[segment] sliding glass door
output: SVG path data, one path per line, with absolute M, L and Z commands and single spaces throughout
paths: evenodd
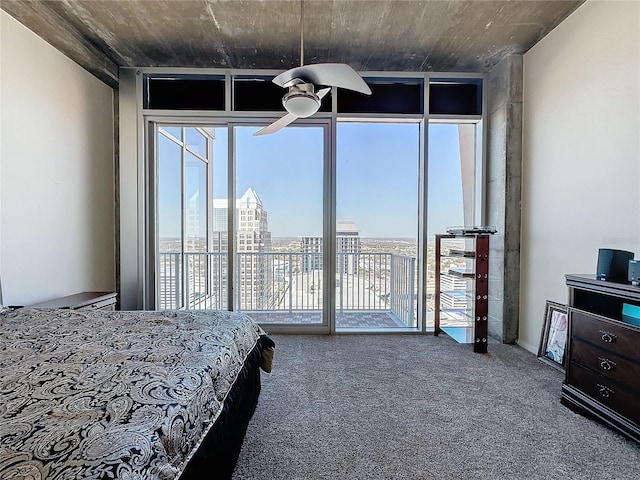
M 253 136 L 259 127 L 235 126 L 234 130 L 235 148 L 236 239 L 234 280 L 236 309 L 247 312 L 260 323 L 303 327 L 328 325 L 322 313 L 326 290 L 323 250 L 325 144 L 326 126 L 287 127 L 271 135 Z
M 253 136 L 260 127 L 239 125 L 230 126 L 159 124 L 155 126 L 155 251 L 155 289 L 156 309 L 226 309 L 248 312 L 260 323 L 295 329 L 328 330 L 328 322 L 324 314 L 326 274 L 324 254 L 326 189 L 325 184 L 327 125 L 286 127 L 274 135 Z

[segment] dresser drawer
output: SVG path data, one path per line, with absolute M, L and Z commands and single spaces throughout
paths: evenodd
M 115 298 L 111 298 L 93 303 L 77 308 L 77 310 L 98 310 L 115 311 L 116 299 Z
M 640 426 L 640 395 L 636 392 L 631 392 L 610 381 L 609 379 L 591 371 L 584 367 L 576 363 L 569 362 L 568 366 L 566 383 L 581 391 L 592 398 L 599 403 L 612 410 L 617 412 L 636 424 Z
M 620 322 L 616 322 L 597 315 L 574 309 L 570 309 L 570 320 L 571 330 L 570 334 L 572 338 L 577 338 L 609 351 L 614 354 L 626 357 L 635 361 L 640 362 L 640 333 L 634 328 L 625 326 Z
M 620 384 L 626 385 L 626 389 L 640 391 L 640 364 L 631 361 L 623 357 L 617 355 L 608 350 L 588 344 L 574 337 L 571 344 L 570 357 L 570 362 L 576 362 L 589 369 L 599 374 Z

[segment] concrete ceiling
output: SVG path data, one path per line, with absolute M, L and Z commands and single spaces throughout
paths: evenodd
M 181 67 L 289 69 L 300 64 L 301 0 L 1 0 L 1 8 L 99 78 L 112 86 L 117 86 L 118 67 Z M 490 1 L 468 0 L 304 0 L 304 63 L 344 62 L 361 71 L 401 71 L 488 72 L 507 54 L 526 52 L 579 6 L 584 0 L 537 0 Z

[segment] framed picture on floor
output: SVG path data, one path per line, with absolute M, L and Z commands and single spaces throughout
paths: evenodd
M 538 358 L 542 361 L 562 371 L 565 369 L 565 348 L 567 343 L 568 333 L 568 311 L 567 306 L 547 300 L 546 303 L 544 321 L 538 354 Z

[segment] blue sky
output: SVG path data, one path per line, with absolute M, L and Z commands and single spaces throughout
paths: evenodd
M 343 123 L 337 125 L 337 219 L 355 221 L 364 237 L 417 238 L 419 124 Z M 322 229 L 323 130 L 319 127 L 288 127 L 272 135 L 253 137 L 257 127 L 238 127 L 236 131 L 236 188 L 238 197 L 251 186 L 261 198 L 269 218 L 269 227 L 274 237 L 320 236 Z M 429 126 L 429 230 L 431 234 L 444 231 L 447 226 L 462 224 L 462 210 L 458 134 L 457 125 L 442 124 Z M 225 198 L 227 191 L 227 132 L 219 127 L 214 144 L 214 198 Z M 165 194 L 174 200 L 160 199 L 161 215 L 176 215 L 176 189 L 164 188 Z M 179 223 L 168 218 L 160 222 L 161 237 L 174 229 Z M 160 158 L 175 155 L 175 149 L 160 141 Z M 160 175 L 176 173 L 160 166 Z

